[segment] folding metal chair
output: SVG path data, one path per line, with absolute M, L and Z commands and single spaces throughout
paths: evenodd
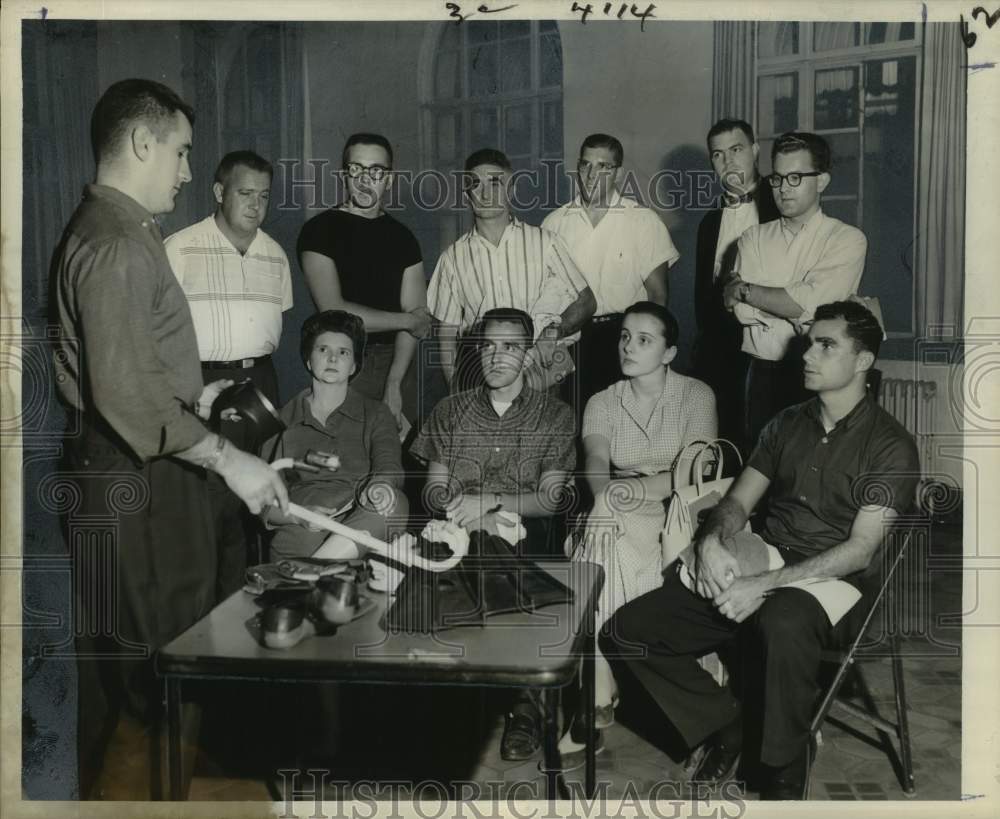
M 875 728 L 882 746 L 894 767 L 905 795 L 914 797 L 915 791 L 902 660 L 899 645 L 899 626 L 894 620 L 895 607 L 894 600 L 897 584 L 894 580 L 897 568 L 902 561 L 916 529 L 912 524 L 897 527 L 887 535 L 882 554 L 886 565 L 882 582 L 857 633 L 847 648 L 824 652 L 823 661 L 839 663 L 835 676 L 823 697 L 812 721 L 810 730 L 811 742 L 809 765 L 804 798 L 808 798 L 813 754 L 819 730 L 834 706 L 851 716 Z M 856 661 L 867 657 L 858 651 L 879 608 L 882 608 L 886 626 L 885 631 L 889 644 L 894 690 L 896 721 L 891 723 L 879 715 L 869 688 Z M 857 689 L 865 708 L 839 696 L 843 685 L 851 676 L 857 684 Z M 902 540 L 893 555 L 890 550 L 896 538 Z M 899 747 L 898 755 L 890 737 L 895 736 Z

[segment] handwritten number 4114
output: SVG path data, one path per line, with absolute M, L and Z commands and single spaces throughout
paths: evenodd
M 641 21 L 641 29 L 644 29 L 644 24 L 647 19 L 654 17 L 655 4 L 649 3 L 644 11 L 639 10 L 638 4 L 619 3 L 605 2 L 602 8 L 603 16 L 608 17 L 613 16 L 620 20 L 628 13 L 634 18 Z M 595 13 L 593 3 L 582 3 L 574 1 L 571 8 L 571 12 L 580 14 L 580 21 L 585 24 L 589 16 Z M 617 12 L 612 16 L 612 11 L 617 7 Z
M 1000 7 L 990 15 L 983 6 L 979 6 L 972 9 L 971 16 L 973 19 L 977 19 L 981 16 L 984 18 L 988 29 L 992 29 L 995 24 L 1000 20 Z M 967 49 L 973 47 L 977 40 L 977 34 L 974 32 L 969 32 L 969 26 L 964 17 L 960 14 L 960 28 L 963 41 Z

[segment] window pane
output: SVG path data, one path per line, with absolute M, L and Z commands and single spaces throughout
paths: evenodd
M 856 67 L 816 71 L 815 80 L 815 129 L 823 130 L 858 126 L 858 100 L 859 96 L 858 71 Z
M 790 56 L 798 53 L 799 24 L 795 22 L 760 22 L 758 26 L 758 52 L 760 57 L 767 57 Z
M 495 147 L 499 145 L 498 121 L 498 114 L 496 108 L 490 108 L 474 109 L 471 114 L 470 135 L 470 145 L 472 151 L 484 147 Z
M 818 22 L 813 24 L 814 38 L 813 48 L 817 51 L 824 51 L 854 47 L 859 45 L 860 23 L 840 23 Z
M 542 110 L 543 112 L 542 121 L 543 137 L 542 156 L 561 156 L 563 151 L 563 127 L 562 104 L 558 101 L 548 101 L 543 104 Z
M 915 25 L 911 22 L 895 22 L 891 23 L 863 23 L 864 33 L 864 42 L 866 45 L 911 41 L 915 38 Z
M 859 185 L 858 175 L 859 171 L 859 135 L 857 131 L 849 133 L 823 135 L 830 147 L 832 164 L 831 173 L 831 181 L 825 192 L 828 196 L 846 195 L 857 196 Z
M 530 40 L 522 39 L 501 42 L 501 87 L 503 92 L 528 90 L 531 86 L 531 65 Z
M 531 128 L 531 114 L 532 104 L 520 104 L 506 107 L 504 111 L 504 143 L 503 150 L 512 158 L 517 155 L 530 155 L 532 151 Z
M 435 79 L 435 95 L 439 98 L 451 99 L 459 97 L 461 92 L 458 65 L 458 58 L 459 52 L 455 51 L 440 52 L 437 57 Z
M 467 53 L 469 72 L 469 95 L 473 97 L 494 96 L 499 90 L 498 51 L 496 44 L 471 48 Z
M 461 116 L 456 113 L 444 113 L 438 115 L 435 128 L 436 140 L 436 155 L 438 159 L 445 162 L 458 158 L 458 153 L 462 146 L 462 125 Z
M 758 129 L 761 134 L 768 136 L 796 129 L 798 122 L 798 74 L 778 75 L 759 78 L 758 97 Z
M 540 38 L 540 53 L 541 67 L 540 86 L 545 87 L 558 86 L 562 85 L 562 60 L 561 41 L 557 32 L 552 34 L 545 35 Z
M 864 103 L 865 121 L 863 166 L 864 182 L 864 230 L 869 240 L 867 270 L 880 275 L 866 277 L 865 288 L 867 294 L 879 296 L 888 330 L 911 331 L 913 290 L 912 271 L 906 260 L 913 257 L 914 170 L 916 61 L 915 56 L 888 60 L 866 61 L 864 65 Z
M 500 25 L 500 37 L 503 39 L 508 39 L 516 37 L 525 37 L 530 36 L 530 21 L 513 21 L 503 21 Z

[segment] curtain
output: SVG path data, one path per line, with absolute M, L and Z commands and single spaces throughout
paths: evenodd
M 721 21 L 714 23 L 714 39 L 712 117 L 713 122 L 725 117 L 743 119 L 751 123 L 755 121 L 756 71 L 755 21 Z
M 925 27 L 923 78 L 921 85 L 918 169 L 917 180 L 917 228 L 915 262 L 915 306 L 918 332 L 928 332 L 933 326 L 950 325 L 961 332 L 964 288 L 964 231 L 966 116 L 966 77 L 963 65 L 966 60 L 962 40 L 951 23 L 928 23 Z
M 90 115 L 98 93 L 96 76 L 97 28 L 90 22 L 49 22 L 43 23 L 26 22 L 23 32 L 24 95 L 22 245 L 22 313 L 28 321 L 41 320 L 46 316 L 49 265 L 62 231 L 80 200 L 84 185 L 94 180 L 94 165 L 90 137 Z

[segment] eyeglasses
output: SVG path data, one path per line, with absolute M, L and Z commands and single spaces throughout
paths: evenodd
M 783 181 L 787 181 L 790 187 L 798 187 L 803 177 L 815 177 L 821 175 L 823 172 L 812 171 L 814 172 L 793 172 L 785 175 L 774 173 L 770 174 L 767 179 L 771 187 L 777 189 L 781 187 Z
M 620 166 L 616 164 L 602 162 L 592 163 L 586 160 L 580 159 L 577 164 L 577 168 L 580 173 L 584 173 L 589 171 L 593 171 L 599 173 L 604 173 L 615 169 Z
M 369 177 L 373 182 L 379 182 L 389 173 L 391 169 L 384 166 L 378 165 L 365 166 L 359 163 L 352 162 L 347 164 L 346 168 L 347 174 L 350 178 L 355 179 L 365 176 Z

